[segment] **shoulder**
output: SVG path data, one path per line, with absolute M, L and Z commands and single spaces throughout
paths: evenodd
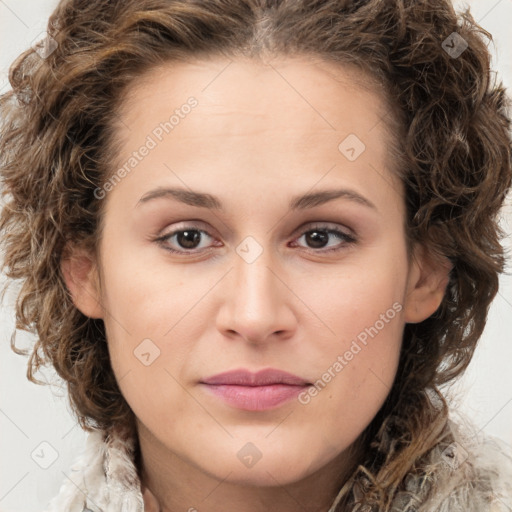
M 134 440 L 128 436 L 119 434 L 107 435 L 103 432 L 97 431 L 89 434 L 85 449 L 65 478 L 58 494 L 50 503 L 44 512 L 142 512 L 144 508 L 140 485 L 134 462 Z
M 428 455 L 428 465 L 436 476 L 433 480 L 434 492 L 430 493 L 430 497 L 417 510 L 421 512 L 512 512 L 512 447 L 498 438 L 481 433 L 470 423 L 458 424 L 450 420 L 448 425 L 452 433 L 451 443 L 435 446 Z

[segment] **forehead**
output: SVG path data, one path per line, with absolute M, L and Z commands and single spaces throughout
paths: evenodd
M 255 181 L 293 185 L 300 182 L 301 188 L 326 174 L 334 165 L 336 169 L 328 178 L 343 174 L 363 184 L 373 182 L 370 188 L 382 186 L 384 167 L 388 167 L 390 131 L 385 118 L 390 113 L 385 98 L 373 81 L 357 68 L 304 57 L 276 58 L 266 62 L 249 59 L 227 59 L 221 57 L 187 62 L 169 62 L 150 70 L 131 84 L 123 99 L 118 131 L 122 149 L 117 162 L 119 166 L 149 138 L 154 139 L 154 148 L 139 167 L 147 176 L 160 172 L 161 176 L 169 175 L 169 166 L 186 173 L 197 184 L 205 174 L 214 174 L 225 186 L 235 175 Z M 188 107 L 191 97 L 196 102 L 193 108 Z
M 145 118 L 157 116 L 161 119 L 182 105 L 186 98 L 193 96 L 197 98 L 201 108 L 194 110 L 195 118 L 202 116 L 201 123 L 213 118 L 217 128 L 233 127 L 232 117 L 237 116 L 236 123 L 240 133 L 246 127 L 268 131 L 279 130 L 285 127 L 289 131 L 311 131 L 338 132 L 348 127 L 360 132 L 361 136 L 390 113 L 383 90 L 378 85 L 375 79 L 354 66 L 325 61 L 316 56 L 281 57 L 265 61 L 253 59 L 229 59 L 220 57 L 198 60 L 169 62 L 153 68 L 134 80 L 130 85 L 124 95 L 121 114 L 125 121 L 139 124 Z M 181 129 L 181 135 L 188 135 Z

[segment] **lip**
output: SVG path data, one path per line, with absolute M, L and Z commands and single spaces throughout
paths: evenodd
M 254 373 L 244 369 L 238 369 L 218 374 L 202 380 L 200 383 L 213 394 L 235 408 L 251 411 L 261 411 L 275 408 L 295 397 L 311 383 L 295 375 L 276 369 L 270 368 Z
M 216 385 L 229 385 L 252 386 L 261 386 L 275 384 L 280 384 L 297 385 L 301 386 L 311 384 L 304 379 L 290 373 L 272 368 L 269 368 L 253 373 L 245 369 L 238 369 L 229 371 L 212 376 L 202 380 L 201 383 Z

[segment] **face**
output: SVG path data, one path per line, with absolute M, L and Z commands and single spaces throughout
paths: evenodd
M 388 163 L 389 128 L 382 117 L 389 113 L 380 92 L 359 86 L 365 77 L 354 70 L 304 58 L 280 58 L 268 65 L 254 61 L 217 59 L 164 65 L 135 82 L 124 102 L 118 130 L 121 149 L 113 178 L 95 194 L 104 204 L 103 233 L 98 252 L 97 279 L 87 274 L 82 283 L 85 294 L 73 287 L 75 303 L 88 315 L 104 318 L 113 368 L 121 390 L 137 419 L 141 443 L 215 478 L 261 485 L 296 482 L 331 464 L 342 463 L 344 455 L 383 405 L 396 373 L 404 324 L 424 319 L 436 310 L 442 295 L 430 282 L 419 259 L 408 261 L 404 228 L 405 211 L 402 187 Z M 289 373 L 298 378 L 292 384 L 270 374 L 266 382 L 230 382 L 217 374 L 242 369 L 254 374 L 268 368 Z

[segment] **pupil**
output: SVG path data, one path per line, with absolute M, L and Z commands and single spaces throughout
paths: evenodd
M 328 234 L 324 232 L 316 231 L 312 231 L 306 234 L 308 244 L 311 240 L 313 248 L 320 248 L 326 245 L 328 241 Z
M 183 247 L 188 249 L 195 248 L 195 243 L 199 241 L 200 235 L 199 231 L 182 231 L 177 234 L 177 239 L 179 244 Z

